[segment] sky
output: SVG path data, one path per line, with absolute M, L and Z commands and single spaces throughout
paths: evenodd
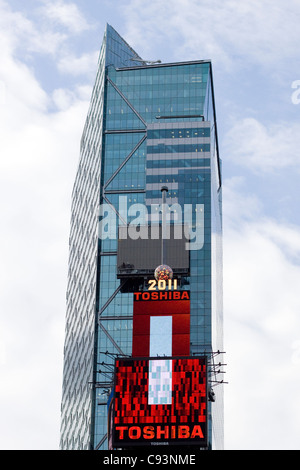
M 60 411 L 71 194 L 79 158 L 79 145 L 97 68 L 97 61 L 106 23 L 110 23 L 143 59 L 169 62 L 210 59 L 213 69 L 220 153 L 223 171 L 224 326 L 225 378 L 225 450 L 287 450 L 300 448 L 300 218 L 299 204 L 300 186 L 300 4 L 298 0 L 177 0 L 145 2 L 141 0 L 0 0 L 0 225 L 0 449 L 5 450 L 55 450 L 59 448 Z

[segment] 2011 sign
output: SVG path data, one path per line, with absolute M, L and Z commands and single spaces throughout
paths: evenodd
M 154 279 L 148 281 L 149 287 L 148 285 L 148 290 L 152 291 L 156 290 L 157 287 L 159 291 L 160 290 L 165 290 L 166 288 L 171 289 L 177 290 L 178 286 L 178 282 L 177 279 L 171 280 L 173 279 L 169 279 L 167 280 L 161 279 L 157 281 Z

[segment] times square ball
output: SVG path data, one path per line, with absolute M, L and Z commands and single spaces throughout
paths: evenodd
M 166 280 L 172 279 L 173 275 L 173 272 L 171 268 L 167 265 L 163 265 L 165 264 L 158 266 L 155 270 L 154 274 L 156 281 L 163 280 L 168 281 Z

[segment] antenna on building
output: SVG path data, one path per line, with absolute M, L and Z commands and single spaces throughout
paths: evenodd
M 162 197 L 162 237 L 161 242 L 162 240 L 161 249 L 161 264 L 163 265 L 165 262 L 165 248 L 166 228 L 166 211 L 165 213 L 166 205 L 166 193 L 168 192 L 168 188 L 167 186 L 163 186 L 161 187 Z
M 162 214 L 161 237 L 161 264 L 155 270 L 154 275 L 156 280 L 164 280 L 166 281 L 173 278 L 173 271 L 169 266 L 165 264 L 166 252 L 166 247 L 165 243 L 166 235 L 166 194 L 168 191 L 168 187 L 164 185 L 161 187 L 162 197 Z
M 132 58 L 129 60 L 141 62 L 152 65 L 159 63 L 161 63 L 161 60 L 152 61 L 146 60 L 136 58 Z

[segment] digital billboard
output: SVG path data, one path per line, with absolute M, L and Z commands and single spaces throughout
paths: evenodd
M 113 443 L 114 447 L 126 448 L 138 445 L 154 445 L 161 444 L 192 445 L 196 444 L 200 447 L 207 446 L 207 366 L 205 357 L 177 357 L 147 358 L 135 358 L 117 359 L 115 363 L 115 389 L 113 427 Z
M 189 356 L 190 352 L 190 292 L 186 290 L 163 290 L 159 291 L 134 292 L 133 317 L 133 329 L 132 352 L 132 357 L 143 356 Z

